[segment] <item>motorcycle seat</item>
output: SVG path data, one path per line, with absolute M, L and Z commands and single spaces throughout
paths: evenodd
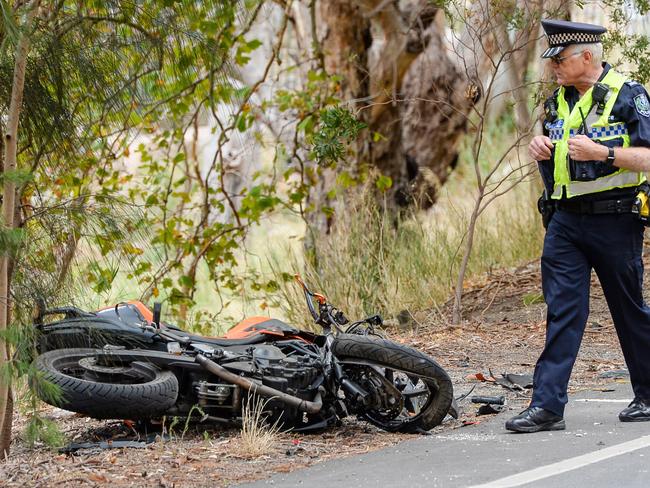
M 255 344 L 268 341 L 270 336 L 284 337 L 299 334 L 299 330 L 280 320 L 261 316 L 246 318 L 237 324 L 221 337 L 204 336 L 186 331 L 174 325 L 161 322 L 161 326 L 180 336 L 187 337 L 194 342 L 201 342 L 221 346 Z M 97 311 L 96 316 L 135 326 L 140 326 L 144 323 L 151 323 L 153 319 L 153 314 L 149 308 L 140 301 L 130 301 Z
M 273 319 L 266 317 L 252 317 L 242 321 L 232 328 L 222 337 L 215 337 L 203 336 L 186 332 L 177 327 L 169 325 L 165 326 L 173 331 L 189 337 L 192 341 L 205 343 L 222 346 L 235 345 L 244 345 L 261 343 L 269 340 L 269 336 L 276 336 L 279 338 L 298 334 L 300 331 L 277 319 Z

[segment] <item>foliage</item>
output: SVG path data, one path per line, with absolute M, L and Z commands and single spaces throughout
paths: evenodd
M 632 68 L 628 70 L 631 78 L 643 84 L 650 82 L 650 38 L 644 33 L 630 33 L 628 27 L 630 23 L 631 14 L 647 15 L 650 10 L 650 4 L 645 0 L 635 0 L 631 2 L 622 2 L 614 0 L 604 0 L 603 4 L 607 7 L 611 26 L 604 41 L 605 52 L 618 54 L 618 59 L 611 59 L 613 63 L 618 69 L 620 64 L 627 63 Z
M 207 185 L 207 178 L 196 177 L 202 186 L 184 189 L 196 168 L 181 146 L 189 126 L 224 103 L 240 106 L 218 136 L 221 148 L 233 130 L 245 130 L 255 117 L 248 102 L 253 90 L 236 86 L 236 67 L 247 63 L 260 42 L 245 35 L 261 9 L 261 0 L 205 2 L 173 1 L 59 2 L 39 10 L 30 38 L 24 101 L 19 130 L 18 170 L 1 176 L 18 185 L 19 229 L 1 229 L 2 251 L 12 256 L 13 323 L 30 326 L 30 310 L 36 298 L 43 297 L 51 304 L 108 292 L 124 268 L 142 283 L 149 283 L 153 292 L 166 285 L 171 304 L 186 303 L 195 284 L 191 273 L 174 273 L 186 257 L 194 262 L 205 257 L 214 274 L 231 286 L 233 282 L 233 251 L 240 243 L 246 228 L 279 203 L 270 184 L 262 181 L 243 196 L 234 220 L 214 224 L 198 211 L 213 206 L 219 214 L 232 200 L 218 185 Z M 13 72 L 13 56 L 21 11 L 2 2 L 3 26 L 0 36 L 0 105 L 5 114 L 9 106 Z M 134 139 L 144 133 L 149 139 L 141 148 L 145 172 L 141 179 L 126 171 L 122 160 L 129 157 Z M 219 150 L 210 172 L 224 179 L 224 156 Z M 189 209 L 190 194 L 204 204 Z M 16 359 L 13 374 L 24 372 L 24 365 Z
M 350 142 L 355 140 L 361 130 L 367 127 L 367 124 L 357 120 L 350 111 L 340 106 L 335 107 L 324 110 L 321 115 L 321 123 L 319 129 L 313 136 L 313 149 L 316 161 L 322 164 L 334 164 L 345 159 L 345 142 Z
M 287 23 L 286 14 L 277 22 L 275 42 L 261 80 L 248 86 L 239 82 L 239 71 L 264 44 L 248 35 L 263 8 L 272 9 L 259 0 L 224 2 L 162 2 L 60 3 L 47 15 L 40 16 L 33 33 L 21 130 L 20 171 L 2 176 L 16 181 L 22 203 L 20 231 L 2 232 L 3 249 L 20 250 L 15 262 L 14 299 L 27 308 L 37 296 L 47 297 L 49 303 L 89 297 L 88 286 L 96 296 L 108 296 L 117 283 L 132 282 L 144 300 L 165 300 L 173 319 L 206 330 L 220 310 L 197 310 L 190 316 L 200 281 L 218 294 L 235 295 L 248 285 L 238 272 L 247 231 L 280 206 L 303 213 L 307 193 L 321 170 L 308 162 L 313 139 L 324 138 L 327 131 L 335 132 L 335 152 L 361 128 L 346 110 L 331 107 L 339 101 L 331 96 L 339 79 L 319 69 L 308 70 L 302 83 L 267 98 L 259 96 L 270 74 L 293 76 L 291 68 L 278 72 Z M 253 176 L 233 188 L 228 184 L 236 175 L 228 144 L 238 137 L 251 137 L 263 148 L 269 138 L 263 127 L 270 112 L 296 120 L 291 136 L 272 140 L 276 154 L 274 171 L 253 171 Z M 10 36 L 6 36 L 0 65 L 1 95 L 6 109 L 11 81 L 12 60 Z M 198 131 L 208 121 L 216 146 L 207 166 L 197 153 Z
M 110 290 L 121 269 L 130 268 L 127 276 L 149 285 L 154 296 L 163 288 L 172 305 L 191 303 L 192 271 L 173 275 L 185 257 L 204 258 L 216 277 L 220 268 L 230 269 L 234 263 L 233 250 L 241 244 L 245 228 L 278 203 L 269 184 L 260 183 L 243 200 L 236 223 L 206 223 L 206 207 L 216 214 L 223 212 L 229 198 L 215 182 L 197 176 L 198 184 L 187 185 L 200 171 L 182 145 L 188 128 L 207 112 L 214 112 L 219 104 L 242 102 L 242 107 L 230 126 L 239 131 L 254 118 L 245 100 L 251 95 L 248 87 L 237 88 L 234 77 L 236 66 L 247 63 L 260 42 L 244 37 L 259 12 L 261 1 L 241 2 L 167 2 L 61 3 L 47 16 L 40 16 L 32 40 L 21 129 L 20 171 L 8 176 L 17 181 L 23 205 L 21 230 L 3 234 L 3 249 L 20 249 L 14 273 L 15 292 L 16 302 L 27 305 L 36 295 L 47 297 L 50 303 L 65 299 L 61 293 L 72 276 L 99 294 Z M 124 171 L 122 160 L 129 157 L 133 141 L 140 134 L 147 134 L 146 144 L 141 145 L 142 177 Z M 11 44 L 7 41 L 0 65 L 1 99 L 7 108 L 12 68 Z M 223 155 L 216 155 L 211 173 L 223 177 Z M 226 272 L 226 286 L 235 287 L 233 276 Z M 227 129 L 217 136 L 224 141 L 227 137 Z
M 65 436 L 62 434 L 55 421 L 50 420 L 43 417 L 34 412 L 26 427 L 23 435 L 24 439 L 29 446 L 32 447 L 39 441 L 52 448 L 58 448 L 63 446 L 65 442 Z

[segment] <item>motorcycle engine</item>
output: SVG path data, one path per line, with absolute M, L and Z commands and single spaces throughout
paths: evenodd
M 305 347 L 295 347 L 288 344 L 282 344 L 282 348 L 268 344 L 253 345 L 229 347 L 227 351 L 233 360 L 223 362 L 222 365 L 232 372 L 260 381 L 263 385 L 305 400 L 313 400 L 324 379 L 321 358 L 305 351 Z M 193 382 L 193 392 L 198 400 L 199 406 L 206 412 L 216 417 L 229 418 L 233 412 L 238 412 L 247 401 L 248 394 L 238 386 L 226 382 L 214 383 L 205 380 L 205 376 Z M 295 407 L 289 406 L 280 399 L 272 398 L 264 401 L 264 409 L 269 417 L 278 421 L 279 425 L 292 426 L 303 426 L 313 420 Z
M 313 389 L 319 386 L 314 384 L 320 376 L 320 360 L 304 355 L 287 355 L 278 347 L 271 345 L 258 345 L 252 350 L 253 363 L 261 376 L 263 384 L 289 394 L 306 398 L 311 398 Z

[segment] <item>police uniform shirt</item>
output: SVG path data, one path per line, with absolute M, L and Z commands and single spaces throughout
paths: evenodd
M 642 84 L 632 81 L 627 81 L 622 87 L 610 114 L 609 122 L 624 122 L 627 127 L 631 147 L 650 147 L 650 106 L 648 106 L 648 95 Z M 570 200 L 596 200 L 615 199 L 636 194 L 636 188 L 624 188 L 620 189 L 614 189 L 594 194 L 589 194 L 573 198 Z M 565 99 L 571 111 L 580 98 L 579 93 L 575 87 L 568 85 L 565 89 Z M 603 71 L 598 81 L 603 79 L 611 67 L 608 63 L 603 63 Z M 544 127 L 544 135 L 548 136 L 548 131 Z

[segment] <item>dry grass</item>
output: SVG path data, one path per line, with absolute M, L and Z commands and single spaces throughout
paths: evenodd
M 249 395 L 242 408 L 242 425 L 240 437 L 240 442 L 237 448 L 237 455 L 246 458 L 255 458 L 266 455 L 272 452 L 279 442 L 279 433 L 280 429 L 278 423 L 269 424 L 266 420 L 264 410 L 268 400 L 259 397 L 255 395 Z
M 276 281 L 282 283 L 282 278 L 299 270 L 312 290 L 326 293 L 329 300 L 355 319 L 379 312 L 386 318 L 393 317 L 403 310 L 412 311 L 441 307 L 451 294 L 462 253 L 462 246 L 472 199 L 458 199 L 458 187 L 451 193 L 444 192 L 435 208 L 427 214 L 404 219 L 398 226 L 368 198 L 361 198 L 349 212 L 354 218 L 336 228 L 330 236 L 323 236 L 316 244 L 316 261 L 303 260 L 301 256 L 288 252 L 272 264 Z M 539 256 L 543 237 L 543 229 L 536 210 L 533 192 L 528 185 L 522 185 L 496 201 L 479 219 L 473 251 L 467 275 L 468 282 L 494 269 L 521 264 Z M 308 324 L 312 322 L 307 313 L 302 293 L 293 282 L 284 282 L 276 302 L 291 323 Z M 466 194 L 471 195 L 471 188 L 466 188 Z

